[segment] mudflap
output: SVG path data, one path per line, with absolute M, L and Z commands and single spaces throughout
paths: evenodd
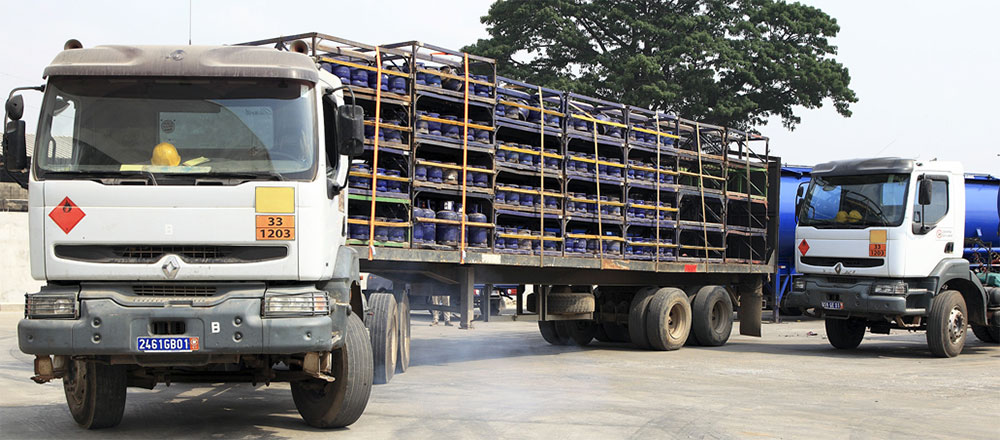
M 762 292 L 763 282 L 762 277 L 755 277 L 738 285 L 739 297 L 739 309 L 738 314 L 740 325 L 740 335 L 760 337 L 762 334 L 762 316 L 763 296 Z

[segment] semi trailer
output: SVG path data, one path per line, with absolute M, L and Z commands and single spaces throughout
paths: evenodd
M 969 326 L 978 338 L 988 343 L 1000 343 L 1000 275 L 997 270 L 1000 259 L 994 249 L 1000 223 L 995 206 L 1000 210 L 1000 199 L 994 182 L 981 176 L 966 176 L 958 162 L 916 160 L 895 158 L 879 158 L 829 162 L 813 167 L 808 187 L 800 187 L 796 203 L 798 224 L 795 230 L 795 266 L 800 275 L 793 281 L 786 305 L 814 309 L 824 317 L 829 342 L 838 349 L 856 349 L 867 331 L 887 334 L 892 330 L 924 331 L 932 355 L 952 358 L 961 353 Z
M 766 136 L 697 122 L 662 112 L 545 88 L 497 76 L 494 60 L 417 42 L 374 46 L 316 33 L 223 46 L 101 46 L 87 49 L 72 39 L 45 70 L 43 86 L 14 89 L 5 107 L 4 169 L 29 191 L 31 276 L 47 283 L 39 292 L 25 294 L 25 317 L 18 324 L 19 348 L 35 357 L 35 382 L 62 379 L 71 415 L 84 428 L 111 427 L 123 418 L 127 388 L 177 382 L 290 382 L 295 407 L 306 422 L 317 427 L 345 427 L 364 412 L 373 382 L 386 382 L 409 365 L 410 297 L 445 296 L 465 327 L 470 325 L 476 283 L 534 285 L 533 296 L 516 295 L 521 319 L 537 319 L 542 337 L 552 344 L 587 344 L 593 339 L 628 342 L 643 348 L 674 350 L 686 343 L 716 346 L 727 342 L 738 307 L 741 334 L 760 335 L 761 287 L 773 273 L 777 233 L 778 159 L 770 155 Z M 45 93 L 29 170 L 20 90 Z M 393 280 L 393 293 L 361 288 L 361 271 Z

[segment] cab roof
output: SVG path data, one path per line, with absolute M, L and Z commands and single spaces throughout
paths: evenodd
M 232 46 L 195 46 L 173 45 L 143 46 L 109 45 L 90 48 L 72 49 L 61 51 L 44 71 L 43 77 L 62 76 L 144 76 L 169 77 L 274 78 L 318 82 L 318 74 L 315 62 L 308 55 L 262 47 Z

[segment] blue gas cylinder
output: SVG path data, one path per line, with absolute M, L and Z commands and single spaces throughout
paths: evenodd
M 356 68 L 351 68 L 351 85 L 361 87 L 368 87 L 368 71 L 364 69 Z
M 434 135 L 441 135 L 442 123 L 437 121 L 427 121 L 428 126 L 429 134 Z M 427 114 L 428 117 L 435 118 L 440 118 L 440 114 L 431 112 Z
M 393 76 L 390 81 L 390 91 L 394 93 L 405 94 L 407 91 L 406 77 Z
M 442 126 L 443 136 L 460 139 L 459 125 L 449 124 L 443 124 Z M 443 118 L 450 121 L 457 121 L 458 118 L 455 116 L 447 115 Z
M 427 179 L 434 183 L 443 183 L 443 178 L 444 172 L 442 168 L 438 167 L 430 166 L 427 172 Z
M 447 245 L 451 246 L 456 245 L 459 239 L 460 228 L 456 225 L 450 224 L 442 224 L 437 226 L 436 237 L 438 245 Z M 459 214 L 449 209 L 442 209 L 437 212 L 436 217 L 438 219 L 457 221 L 459 220 Z
M 474 181 L 475 186 L 485 188 L 489 186 L 489 174 L 485 173 L 477 172 L 475 175 Z
M 349 67 L 341 65 L 335 65 L 332 69 L 332 73 L 340 79 L 343 84 L 351 84 L 351 70 Z
M 414 179 L 420 181 L 427 181 L 427 167 L 424 165 L 416 165 L 414 168 Z

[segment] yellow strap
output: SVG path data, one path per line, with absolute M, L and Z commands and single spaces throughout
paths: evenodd
M 377 80 L 375 91 L 376 95 L 375 104 L 374 137 L 373 142 L 374 146 L 373 151 L 372 176 L 371 189 L 372 195 L 370 204 L 368 253 L 368 260 L 374 259 L 374 238 L 377 190 L 377 186 L 378 174 L 377 176 L 379 147 L 380 121 L 381 88 L 382 80 L 382 69 L 380 51 L 379 47 L 375 46 L 375 53 Z

